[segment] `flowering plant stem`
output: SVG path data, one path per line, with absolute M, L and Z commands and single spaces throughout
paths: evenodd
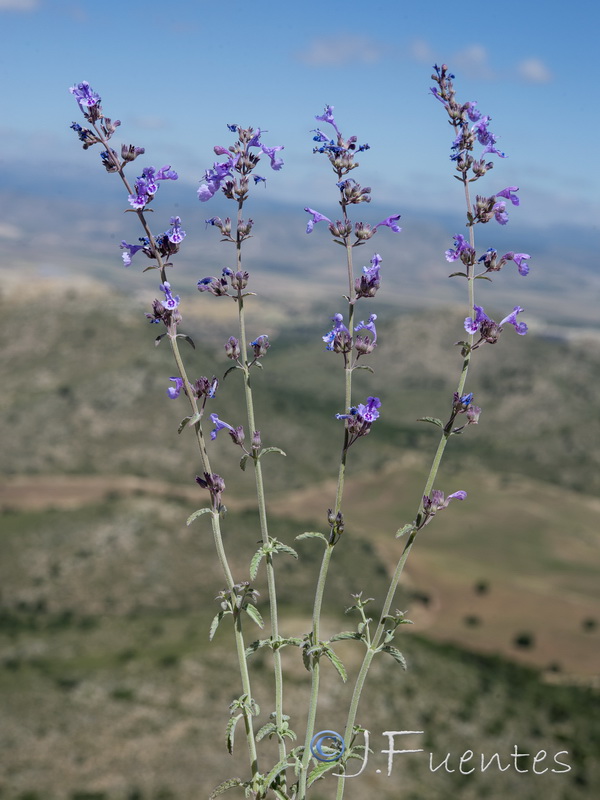
M 299 779 L 298 800 L 304 800 L 306 793 L 306 785 L 310 755 L 310 745 L 314 732 L 319 693 L 320 667 L 318 654 L 312 661 L 311 670 L 311 689 L 301 773 Z M 312 620 L 312 646 L 318 646 L 320 639 L 320 624 L 324 592 L 329 566 L 335 543 L 332 532 L 324 552 L 316 588 Z M 341 511 L 343 496 L 349 439 L 348 430 L 345 426 L 343 443 L 338 474 L 335 507 L 330 516 L 334 517 Z M 348 239 L 346 245 L 346 256 L 349 290 L 349 330 L 353 330 L 354 310 L 354 285 L 352 247 Z M 352 401 L 352 370 L 347 352 L 344 356 L 345 378 L 345 410 L 351 409 Z M 344 207 L 344 219 L 348 222 L 346 208 Z
M 393 574 L 380 617 L 379 624 L 372 640 L 367 647 L 356 681 L 349 708 L 344 734 L 344 745 L 349 749 L 353 735 L 360 699 L 371 664 L 385 632 L 385 623 L 388 616 L 405 566 L 419 531 L 414 528 L 409 535 Z M 427 497 L 431 494 L 451 432 L 447 427 L 441 435 L 422 494 Z M 469 368 L 471 353 L 470 349 L 464 358 L 456 392 L 460 398 L 463 394 Z M 468 300 L 470 312 L 474 305 L 474 291 L 473 266 L 469 265 L 467 269 Z M 336 800 L 342 800 L 345 786 L 345 779 L 342 774 L 338 779 Z M 468 181 L 463 175 L 467 211 L 471 210 Z M 471 224 L 469 230 L 470 247 L 474 249 L 474 230 Z M 423 513 L 423 501 L 421 500 L 416 519 Z M 470 334 L 470 345 L 473 341 L 473 335 Z
M 286 748 L 283 733 L 284 726 L 283 711 L 283 677 L 279 636 L 278 610 L 274 567 L 272 553 L 268 551 L 265 556 L 270 612 L 271 634 L 274 669 L 275 699 L 275 722 L 277 730 L 279 755 L 280 761 L 286 758 Z M 262 468 L 260 458 L 256 456 L 253 459 L 254 465 L 259 521 L 263 545 L 268 548 L 270 543 Z M 245 355 L 241 362 L 244 375 L 244 387 L 249 433 L 251 437 L 256 430 L 253 397 L 248 359 Z M 240 341 L 244 347 L 247 341 L 246 334 L 244 302 L 242 290 L 238 289 L 237 297 Z M 241 243 L 239 234 L 236 241 L 237 269 L 242 270 Z M 238 204 L 238 230 L 242 220 L 242 200 Z
M 197 400 L 186 372 L 178 344 L 176 325 L 166 330 L 174 359 L 192 410 L 192 415 L 197 420 L 193 425 L 199 449 L 202 470 L 209 475 L 212 471 L 207 451 L 200 418 L 201 414 Z M 243 693 L 250 701 L 252 697 L 250 678 L 246 658 L 246 648 L 242 629 L 241 614 L 236 614 L 234 629 L 236 651 L 240 672 Z M 234 596 L 234 581 L 224 547 L 219 512 L 213 510 L 210 515 L 214 541 L 218 559 L 224 574 L 228 591 Z M 252 714 L 249 706 L 244 704 L 242 711 L 253 779 L 258 775 L 258 762 Z M 166 282 L 166 268 L 156 246 L 156 242 L 142 210 L 134 209 L 147 236 L 159 269 L 162 283 Z M 123 169 L 123 165 L 113 153 L 112 158 L 119 175 L 129 195 L 133 193 Z M 107 140 L 99 126 L 93 123 L 94 129 L 99 139 L 110 153 L 110 148 Z

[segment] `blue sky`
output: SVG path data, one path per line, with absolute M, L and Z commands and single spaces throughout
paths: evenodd
M 361 158 L 361 182 L 373 186 L 373 197 L 399 212 L 406 205 L 442 211 L 460 199 L 448 157 L 451 133 L 441 106 L 429 95 L 431 64 L 445 61 L 456 75 L 459 100 L 477 100 L 509 158 L 498 165 L 485 187 L 490 194 L 509 184 L 521 186 L 523 221 L 542 224 L 580 224 L 597 229 L 600 215 L 596 142 L 599 120 L 594 54 L 600 15 L 598 3 L 525 0 L 478 4 L 460 13 L 448 2 L 372 2 L 282 3 L 159 1 L 0 0 L 0 77 L 4 112 L 0 121 L 3 161 L 35 167 L 52 162 L 74 172 L 94 159 L 82 151 L 68 125 L 81 116 L 67 87 L 85 79 L 102 95 L 105 114 L 123 120 L 119 139 L 145 146 L 147 163 L 172 165 L 194 187 L 213 160 L 212 146 L 229 144 L 226 122 L 262 127 L 266 144 L 284 144 L 285 173 L 269 175 L 270 196 L 305 206 L 330 189 L 328 169 L 312 151 L 310 131 L 326 103 L 335 106 L 336 120 L 346 135 L 355 134 L 373 148 Z

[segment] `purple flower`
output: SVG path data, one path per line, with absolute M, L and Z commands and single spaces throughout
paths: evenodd
M 312 215 L 312 220 L 309 220 L 307 224 L 306 233 L 311 233 L 316 223 L 322 221 L 326 221 L 332 223 L 330 219 L 316 211 L 310 208 L 306 207 L 303 209 L 308 213 Z
M 142 175 L 137 178 L 134 185 L 134 193 L 129 196 L 128 200 L 132 207 L 137 210 L 143 209 L 152 199 L 158 188 L 158 181 L 170 179 L 173 180 L 178 180 L 178 174 L 172 169 L 169 164 L 157 171 L 153 166 L 143 168 Z
M 379 417 L 379 412 L 378 410 L 381 406 L 381 402 L 379 398 L 370 396 L 367 400 L 367 404 L 359 404 L 356 408 L 356 415 L 362 420 L 367 423 L 371 423 Z
M 166 234 L 167 238 L 174 244 L 180 244 L 183 239 L 186 235 L 185 231 L 181 230 L 181 221 L 179 216 L 171 217 L 170 222 L 171 228 Z
M 95 92 L 91 88 L 87 81 L 84 81 L 69 89 L 69 90 L 74 96 L 81 108 L 86 107 L 90 108 L 98 105 L 101 101 L 101 97 Z
M 503 225 L 507 224 L 508 220 L 508 215 L 506 212 L 506 202 L 499 202 L 494 204 L 492 210 L 494 214 L 496 220 L 499 224 Z
M 355 280 L 356 299 L 363 297 L 373 297 L 380 286 L 381 280 L 379 271 L 382 258 L 378 253 L 371 258 L 371 267 L 363 266 L 363 275 Z
M 132 257 L 138 250 L 143 249 L 144 245 L 132 245 L 127 243 L 123 240 L 120 245 L 121 249 L 128 251 L 123 253 L 122 252 L 122 257 L 124 266 L 128 267 L 132 262 Z
M 390 228 L 394 232 L 399 233 L 402 229 L 396 224 L 402 215 L 398 214 L 399 215 L 394 215 L 387 218 L 373 227 L 375 229 L 381 226 L 386 226 Z
M 166 281 L 158 287 L 165 293 L 165 299 L 162 303 L 165 309 L 173 311 L 179 306 L 180 300 L 180 296 L 173 296 L 171 290 L 169 282 Z
M 375 322 L 377 318 L 377 314 L 371 314 L 367 322 L 361 321 L 354 329 L 355 333 L 361 330 L 366 330 L 370 332 L 372 336 L 372 342 L 375 343 L 377 339 L 377 334 L 375 326 Z
M 427 517 L 427 521 L 434 516 L 437 511 L 446 508 L 451 500 L 454 499 L 464 500 L 467 496 L 467 492 L 463 490 L 460 490 L 453 493 L 446 498 L 441 490 L 433 490 L 430 496 L 424 495 L 423 498 L 423 509 Z
M 525 335 L 529 327 L 523 322 L 517 322 L 517 315 L 525 309 L 519 306 L 515 306 L 512 312 L 499 323 L 496 323 L 487 316 L 482 307 L 475 305 L 473 310 L 476 312 L 474 317 L 466 317 L 464 325 L 465 329 L 468 333 L 473 334 L 479 330 L 482 338 L 491 343 L 496 343 L 500 331 L 505 323 L 512 324 L 519 335 Z
M 270 158 L 271 168 L 276 171 L 280 170 L 283 165 L 283 160 L 276 157 L 275 153 L 285 148 L 281 146 L 268 147 L 261 144 L 261 148 L 263 152 Z
M 503 255 L 501 259 L 501 263 L 511 260 L 513 260 L 517 266 L 519 272 L 522 276 L 526 276 L 529 272 L 529 265 L 525 262 L 532 257 L 528 254 L 524 253 L 515 253 L 511 251 Z
M 215 440 L 219 431 L 223 429 L 227 429 L 231 432 L 235 432 L 235 429 L 227 423 L 219 419 L 218 415 L 214 413 L 210 415 L 210 418 L 215 427 L 211 432 L 210 436 L 211 440 Z
M 232 170 L 241 156 L 238 154 L 224 162 L 213 164 L 213 168 L 206 171 L 203 179 L 206 183 L 201 184 L 197 192 L 200 201 L 204 202 L 210 199 L 217 193 L 221 186 L 221 184 L 226 178 L 231 177 Z
M 326 349 L 330 351 L 334 351 L 334 341 L 338 334 L 344 334 L 350 339 L 351 337 L 348 329 L 343 322 L 343 315 L 338 313 L 333 316 L 332 321 L 334 324 L 332 330 L 322 337 L 323 340 L 326 344 Z
M 519 187 L 510 186 L 496 193 L 496 197 L 497 196 L 503 197 L 510 200 L 513 205 L 519 206 L 520 200 L 516 193 L 519 189 Z
M 184 382 L 182 378 L 178 377 L 171 377 L 168 379 L 175 382 L 175 386 L 167 388 L 167 393 L 171 399 L 176 399 L 179 395 L 181 391 L 184 386 Z
M 463 252 L 471 250 L 471 248 L 467 240 L 460 234 L 454 235 L 455 248 L 445 251 L 445 256 L 447 261 L 452 262 L 458 260 Z
M 333 106 L 327 105 L 322 115 L 316 115 L 315 118 L 316 120 L 326 122 L 332 125 L 337 134 L 340 135 L 340 133 L 333 116 Z

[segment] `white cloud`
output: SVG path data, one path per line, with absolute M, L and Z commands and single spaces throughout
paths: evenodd
M 517 65 L 517 71 L 520 77 L 527 82 L 532 83 L 547 83 L 551 81 L 553 76 L 550 71 L 540 59 L 534 57 L 523 60 Z
M 448 62 L 451 67 L 452 71 L 459 71 L 463 73 L 468 77 L 488 80 L 495 78 L 495 74 L 488 62 L 488 54 L 486 49 L 483 45 L 477 44 L 472 44 L 455 54 L 450 62 Z
M 428 42 L 423 39 L 414 39 L 409 46 L 409 54 L 414 60 L 420 63 L 426 63 L 432 65 L 437 60 L 433 50 Z
M 354 35 L 338 35 L 340 36 L 324 37 L 313 40 L 307 48 L 297 54 L 298 59 L 309 66 L 318 67 L 328 66 L 337 67 L 352 63 L 357 64 L 374 64 L 382 58 L 383 46 L 374 40 L 366 36 Z
M 160 130 L 168 127 L 166 119 L 159 116 L 147 116 L 133 117 L 132 123 L 145 130 Z
M 0 10 L 16 11 L 27 12 L 35 10 L 40 7 L 40 0 L 0 0 Z

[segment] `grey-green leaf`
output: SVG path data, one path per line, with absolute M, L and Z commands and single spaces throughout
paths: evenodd
M 297 541 L 298 540 L 309 538 L 319 538 L 326 542 L 327 544 L 328 540 L 321 532 L 305 532 L 295 537 Z
M 394 659 L 398 663 L 406 670 L 407 668 L 406 660 L 400 651 L 395 646 L 387 645 L 382 648 L 382 652 L 389 653 Z
M 359 640 L 363 638 L 360 632 L 354 631 L 343 631 L 331 637 L 330 641 L 351 640 Z
M 245 608 L 246 611 L 251 618 L 261 629 L 265 626 L 261 615 L 257 608 L 253 604 L 248 604 Z
M 324 654 L 331 662 L 344 682 L 346 682 L 347 678 L 347 673 L 345 668 L 342 662 L 335 652 L 330 648 L 325 648 Z
M 417 421 L 429 422 L 439 427 L 444 428 L 443 423 L 439 418 L 435 418 L 427 416 L 427 417 L 418 418 Z
M 256 741 L 258 742 L 262 740 L 266 735 L 271 735 L 277 732 L 277 727 L 275 723 L 269 722 L 264 725 L 256 734 Z
M 222 794 L 229 789 L 235 786 L 243 786 L 244 784 L 241 779 L 237 778 L 232 778 L 223 782 L 216 787 L 211 793 L 208 800 L 212 800 Z
M 206 507 L 196 511 L 187 518 L 186 524 L 189 525 L 198 517 L 203 514 L 212 512 L 211 508 Z
M 213 619 L 210 627 L 209 634 L 209 639 L 211 642 L 224 615 L 224 611 L 220 611 Z
M 414 523 L 407 523 L 400 529 L 396 533 L 394 537 L 399 538 L 405 534 L 414 532 L 415 527 Z
M 251 561 L 250 568 L 250 576 L 253 581 L 256 577 L 257 573 L 260 562 L 265 555 L 263 547 L 261 546 L 254 555 Z
M 260 451 L 259 458 L 266 454 L 270 452 L 275 452 L 281 454 L 281 455 L 286 456 L 286 454 L 281 448 L 273 446 L 266 448 Z

